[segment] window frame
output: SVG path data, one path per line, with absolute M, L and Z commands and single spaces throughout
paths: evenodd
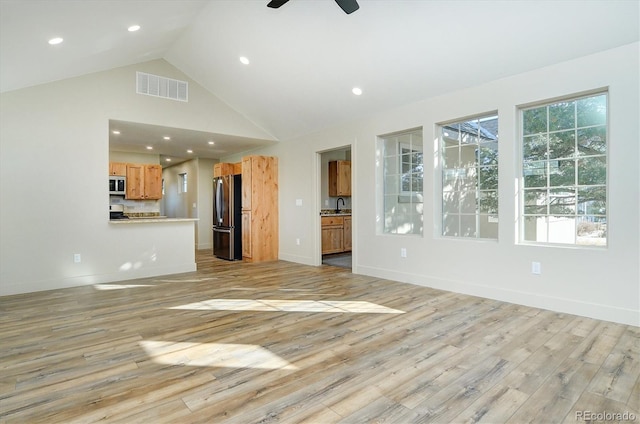
M 603 250 L 609 248 L 609 232 L 610 210 L 609 206 L 610 138 L 610 122 L 609 91 L 605 88 L 549 99 L 534 103 L 518 106 L 518 140 L 517 144 L 518 162 L 518 233 L 517 244 L 550 247 Z M 604 96 L 604 123 L 594 123 L 587 125 L 579 125 L 578 101 Z M 604 184 L 580 184 L 580 164 L 584 159 L 604 158 Z M 603 127 L 604 143 L 604 153 L 580 155 L 580 131 L 595 130 Z M 569 128 L 550 129 L 550 107 L 567 103 L 576 103 L 573 107 L 573 125 Z M 581 206 L 587 207 L 586 202 L 580 203 L 580 190 L 604 189 L 604 204 L 605 214 L 581 212 Z M 579 243 L 579 227 L 582 222 L 589 222 L 588 218 L 600 218 L 600 222 L 604 223 L 605 233 L 602 245 L 595 242 L 598 238 L 584 237 L 593 243 Z M 570 131 L 574 133 L 573 146 L 574 150 L 571 156 L 552 156 L 551 136 Z M 545 108 L 547 127 L 545 132 L 531 133 L 525 134 L 525 111 Z M 526 160 L 525 138 L 543 134 L 546 138 L 545 158 L 538 160 Z M 566 217 L 573 221 L 573 242 L 557 242 L 558 235 L 551 233 L 551 225 L 557 222 L 552 219 Z M 527 240 L 527 217 L 545 218 L 545 230 L 546 236 L 544 240 Z M 540 169 L 537 175 L 545 175 L 546 186 L 526 186 L 526 174 L 527 164 L 538 163 L 547 163 L 545 169 L 530 167 L 531 170 Z M 527 206 L 536 206 L 527 203 L 527 196 L 536 191 L 545 193 L 546 206 L 546 213 L 527 213 Z M 558 179 L 552 182 L 552 175 L 560 174 L 561 162 L 573 162 L 573 184 L 557 184 Z M 561 207 L 566 206 L 575 209 L 573 213 L 552 212 L 552 207 Z M 572 198 L 573 203 L 553 203 L 553 199 L 564 198 Z M 602 200 L 591 200 L 596 203 Z
M 422 126 L 376 136 L 377 154 L 379 159 L 377 169 L 377 199 L 378 223 L 376 233 L 382 235 L 424 237 L 425 224 L 424 215 L 425 155 L 424 132 Z M 421 153 L 423 163 L 414 165 L 410 163 L 409 173 L 403 173 L 403 148 L 411 151 L 412 158 L 415 153 Z M 409 191 L 403 190 L 402 177 L 407 174 L 411 178 L 418 174 L 421 181 L 421 191 Z M 422 171 L 416 171 L 416 166 L 422 166 Z M 402 140 L 403 137 L 409 137 L 409 140 Z
M 188 189 L 188 183 L 187 174 L 188 173 L 184 172 L 178 174 L 178 193 L 181 194 L 187 193 Z
M 439 220 L 437 237 L 449 240 L 472 240 L 476 242 L 497 242 L 499 238 L 499 201 L 500 193 L 499 178 L 500 168 L 499 115 L 498 110 L 494 110 L 478 114 L 442 122 L 436 124 L 438 157 L 437 178 L 439 188 L 437 194 L 439 198 L 436 203 L 439 207 Z M 478 126 L 474 135 L 478 140 L 474 143 L 464 143 L 458 134 L 456 146 L 445 146 L 445 134 L 447 128 L 460 133 L 461 129 L 452 128 L 453 126 L 467 124 L 477 120 Z M 461 225 L 463 217 L 474 220 L 475 230 L 474 235 L 463 235 L 462 230 L 458 227 L 458 234 L 445 234 L 446 228 L 446 221 L 448 214 L 457 217 L 459 227 Z M 445 174 L 455 174 L 456 178 L 461 175 L 466 176 L 471 171 L 472 180 L 468 189 L 445 190 L 445 185 L 449 180 Z M 494 142 L 496 155 L 495 163 L 480 163 L 481 147 L 489 145 Z M 495 188 L 482 188 L 481 177 L 483 168 L 489 168 L 495 171 Z M 473 166 L 462 166 L 462 146 L 475 146 Z M 473 191 L 475 202 L 474 212 L 463 212 L 461 204 L 464 194 Z M 483 130 L 482 121 L 496 120 L 496 134 L 488 133 L 496 138 L 490 141 L 482 135 Z M 457 203 L 457 210 L 453 212 L 445 210 L 446 205 L 445 198 L 446 193 L 457 193 L 460 198 Z M 495 211 L 484 211 L 480 201 L 484 195 L 495 198 Z M 481 232 L 481 220 L 486 218 L 486 224 L 495 224 L 495 236 L 486 234 Z M 457 149 L 457 157 L 453 160 L 458 164 L 453 166 L 446 165 L 452 161 L 446 154 L 446 149 Z M 489 132 L 485 127 L 483 132 Z M 493 193 L 492 197 L 489 193 Z

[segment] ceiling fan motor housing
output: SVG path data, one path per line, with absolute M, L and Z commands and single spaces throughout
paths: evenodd
M 358 6 L 357 0 L 335 0 L 336 2 L 341 8 L 345 13 L 350 14 L 359 9 L 359 4 Z M 271 8 L 278 8 L 288 2 L 288 0 L 271 0 L 267 6 Z

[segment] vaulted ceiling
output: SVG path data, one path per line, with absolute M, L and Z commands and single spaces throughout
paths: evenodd
M 629 43 L 639 41 L 639 0 L 559 0 L 487 1 L 463 0 L 359 0 L 360 9 L 348 16 L 331 0 L 292 0 L 277 10 L 266 7 L 268 0 L 0 0 L 0 88 L 2 92 L 159 58 L 163 58 L 277 139 L 284 140 L 426 98 Z M 46 41 L 55 36 L 65 38 L 62 44 L 51 46 Z M 130 34 L 127 27 L 136 23 L 142 28 Z M 363 89 L 360 97 L 351 93 L 354 86 Z M 240 55 L 250 59 L 248 66 L 239 62 Z

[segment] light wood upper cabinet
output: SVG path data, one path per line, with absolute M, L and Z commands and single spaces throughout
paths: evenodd
M 333 197 L 344 196 L 351 196 L 351 161 L 341 160 L 329 162 L 329 170 L 328 174 L 329 188 L 329 196 Z
M 278 204 L 278 162 L 276 157 L 254 156 L 249 156 L 242 159 L 242 223 L 243 259 L 254 262 L 278 260 L 279 241 L 278 237 L 279 227 Z
M 241 167 L 239 164 L 229 163 L 218 163 L 214 165 L 214 177 L 229 175 L 235 175 L 241 173 Z
M 126 199 L 144 199 L 144 165 L 140 164 L 127 164 L 126 183 Z
M 126 199 L 139 200 L 154 200 L 162 198 L 162 169 L 161 165 L 151 164 L 127 164 L 127 170 L 126 175 L 127 179 L 126 186 Z
M 126 176 L 127 174 L 127 163 L 114 162 L 110 162 L 109 165 L 109 175 L 112 176 Z
M 144 172 L 145 172 L 144 185 L 144 193 L 145 199 L 162 199 L 162 169 L 161 165 L 145 165 Z

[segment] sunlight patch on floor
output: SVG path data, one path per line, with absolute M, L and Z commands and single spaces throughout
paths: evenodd
M 303 300 L 251 299 L 213 299 L 174 307 L 169 309 L 204 310 L 248 311 L 314 312 L 345 313 L 375 313 L 400 314 L 406 312 L 365 301 L 335 301 L 325 300 L 321 301 Z
M 98 290 L 116 290 L 132 288 L 147 287 L 153 287 L 153 285 L 147 285 L 125 284 L 96 284 L 95 283 L 94 288 Z
M 170 365 L 179 365 L 207 367 L 249 368 L 272 369 L 284 369 L 295 370 L 299 368 L 258 345 L 215 343 L 199 343 L 156 341 L 147 340 L 139 342 L 142 347 L 155 363 Z
M 215 277 L 209 277 L 207 278 L 185 278 L 163 279 L 156 279 L 152 280 L 155 282 L 170 283 L 176 282 L 177 283 L 193 283 L 209 281 L 213 280 L 217 280 L 217 278 Z

